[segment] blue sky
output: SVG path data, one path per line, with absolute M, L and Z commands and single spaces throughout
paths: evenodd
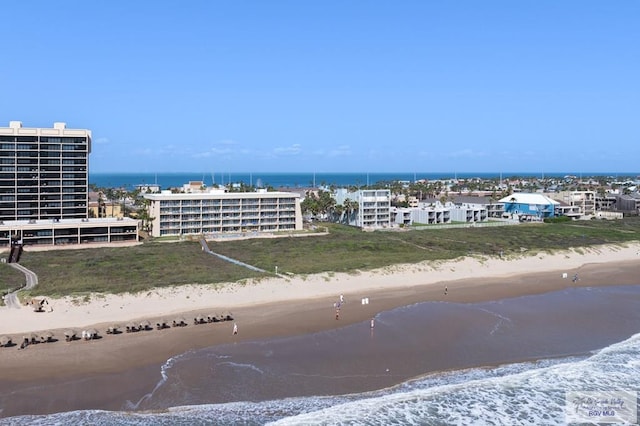
M 0 90 L 0 127 L 15 119 L 27 127 L 51 127 L 54 121 L 65 121 L 68 127 L 92 129 L 91 172 L 308 172 L 418 171 L 427 172 L 552 172 L 575 171 L 638 172 L 640 168 L 640 0 L 595 1 L 374 1 L 101 1 L 8 1 L 2 3 Z

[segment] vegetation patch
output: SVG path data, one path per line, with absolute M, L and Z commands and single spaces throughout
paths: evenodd
M 90 292 L 105 293 L 134 293 L 145 292 L 157 287 L 166 287 L 189 284 L 226 284 L 242 281 L 242 285 L 271 277 L 276 265 L 278 270 L 293 274 L 304 280 L 310 274 L 324 273 L 327 278 L 338 272 L 354 273 L 398 264 L 428 262 L 433 265 L 472 254 L 477 258 L 502 257 L 508 259 L 578 248 L 586 249 L 603 244 L 622 245 L 627 242 L 640 240 L 640 218 L 634 217 L 615 221 L 578 221 L 498 227 L 482 227 L 443 229 L 431 232 L 403 231 L 393 232 L 387 231 L 363 232 L 359 229 L 337 224 L 325 224 L 330 234 L 308 238 L 280 238 L 209 241 L 211 251 L 270 272 L 260 273 L 204 253 L 197 241 L 185 241 L 168 244 L 154 241 L 136 246 L 70 250 L 57 250 L 30 252 L 27 245 L 20 263 L 35 272 L 39 278 L 38 294 L 54 297 Z M 24 276 L 6 265 L 0 264 L 1 284 L 6 288 L 8 282 L 24 283 Z

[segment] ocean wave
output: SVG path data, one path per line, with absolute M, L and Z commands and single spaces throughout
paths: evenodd
M 536 424 L 565 425 L 565 396 L 567 391 L 578 391 L 637 390 L 640 385 L 640 365 L 637 361 L 640 351 L 640 333 L 624 341 L 611 345 L 584 358 L 572 358 L 560 360 L 550 360 L 540 363 L 519 363 L 492 369 L 475 369 L 437 377 L 428 377 L 414 382 L 406 389 L 380 396 L 336 405 L 319 410 L 277 420 L 270 424 L 276 425 L 327 424 L 335 425 L 404 424 L 436 425 L 445 424 L 463 425 L 467 424 L 518 425 Z
M 241 402 L 172 407 L 166 410 L 143 412 L 114 412 L 94 410 L 78 411 L 40 416 L 24 416 L 0 419 L 0 425 L 53 425 L 57 424 L 128 425 L 219 425 L 236 424 L 259 425 L 263 424 L 280 425 L 339 425 L 416 424 L 425 425 L 458 424 L 524 425 L 528 424 L 565 425 L 565 395 L 567 391 L 582 390 L 638 390 L 640 383 L 640 333 L 626 340 L 584 356 L 541 360 L 487 368 L 478 368 L 425 375 L 388 389 L 358 394 L 338 396 L 289 398 L 255 403 Z

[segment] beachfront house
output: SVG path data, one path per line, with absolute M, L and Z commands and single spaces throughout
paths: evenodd
M 546 218 L 556 216 L 556 212 L 555 207 L 560 204 L 559 202 L 539 193 L 514 193 L 497 201 L 504 204 L 503 217 L 517 218 L 523 221 L 540 221 Z
M 419 202 L 417 207 L 391 207 L 391 213 L 392 223 L 396 225 L 408 226 L 413 225 L 425 225 L 444 224 L 451 223 L 451 208 L 445 206 L 435 199 L 433 202 Z

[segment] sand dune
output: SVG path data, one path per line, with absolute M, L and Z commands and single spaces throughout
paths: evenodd
M 455 290 L 455 283 L 444 284 L 458 280 L 506 277 L 514 275 L 555 271 L 560 279 L 565 272 L 569 282 L 583 265 L 640 260 L 640 243 L 622 245 L 607 245 L 552 253 L 524 253 L 520 256 L 507 258 L 470 257 L 449 261 L 396 265 L 359 273 L 326 273 L 304 276 L 279 277 L 248 282 L 205 285 L 190 285 L 168 288 L 160 288 L 140 294 L 111 295 L 95 294 L 88 297 L 74 298 L 49 299 L 50 305 L 43 313 L 35 313 L 29 306 L 18 309 L 0 308 L 0 334 L 18 334 L 42 330 L 61 329 L 70 327 L 81 328 L 103 323 L 124 323 L 128 321 L 165 316 L 172 317 L 178 314 L 209 309 L 213 312 L 236 309 L 254 305 L 281 302 L 290 303 L 335 297 L 342 293 L 347 297 L 362 297 L 375 292 L 423 286 L 446 286 Z

